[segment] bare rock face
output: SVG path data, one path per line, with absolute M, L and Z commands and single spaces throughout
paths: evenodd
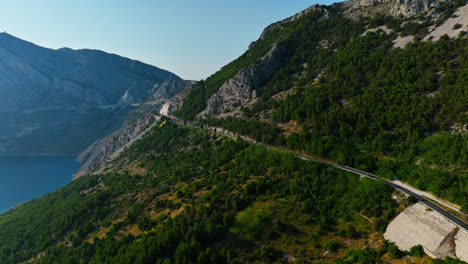
M 391 11 L 392 16 L 393 15 L 398 15 L 402 14 L 405 17 L 414 16 L 419 14 L 427 10 L 434 4 L 438 1 L 434 0 L 398 0 L 396 4 L 393 7 Z
M 159 120 L 160 116 L 153 113 L 158 112 L 163 104 L 177 93 L 194 83 L 192 81 L 172 80 L 156 84 L 150 91 L 153 95 L 136 109 L 132 113 L 143 117 L 133 122 L 125 122 L 120 128 L 101 139 L 95 142 L 85 150 L 78 156 L 77 161 L 83 165 L 74 178 L 90 173 L 100 164 L 117 154 L 123 147 L 139 138 L 153 125 Z
M 390 223 L 384 235 L 385 238 L 394 243 L 402 250 L 409 251 L 411 247 L 418 245 L 422 245 L 426 254 L 432 257 L 443 259 L 447 256 L 454 258 L 459 258 L 464 261 L 468 261 L 468 232 L 454 224 L 435 211 L 429 210 L 424 204 L 419 203 L 407 208 Z
M 235 108 L 251 100 L 256 97 L 256 90 L 262 89 L 261 87 L 274 73 L 281 65 L 281 59 L 285 52 L 279 44 L 275 44 L 267 55 L 266 55 L 257 63 L 241 69 L 233 78 L 225 82 L 215 94 L 208 100 L 206 109 L 200 113 L 200 116 L 210 116 L 214 114 L 218 114 L 226 110 Z
M 141 136 L 154 124 L 160 119 L 160 116 L 150 114 L 145 118 L 133 124 L 124 127 L 118 130 L 90 146 L 78 156 L 77 161 L 83 165 L 80 169 L 74 176 L 74 179 L 90 173 L 94 171 L 99 165 L 103 163 L 120 149 Z
M 159 111 L 160 115 L 167 116 L 171 115 L 173 112 L 179 109 L 183 106 L 184 100 L 192 90 L 195 83 L 193 81 L 192 83 L 179 93 L 164 103 Z
M 195 83 L 194 81 L 176 80 L 174 81 L 167 81 L 154 85 L 152 89 L 149 92 L 151 93 L 151 97 L 147 100 L 147 104 L 155 105 L 159 106 L 158 109 L 162 106 L 169 100 L 175 96 L 180 92 L 190 87 Z
M 272 46 L 271 50 L 255 64 L 246 67 L 242 69 L 231 79 L 225 82 L 215 94 L 211 96 L 208 100 L 206 109 L 198 115 L 204 117 L 222 113 L 224 111 L 228 111 L 238 107 L 257 97 L 257 91 L 261 90 L 265 84 L 271 77 L 282 65 L 282 58 L 286 52 L 281 46 L 281 41 Z M 267 35 L 276 30 L 281 29 L 287 23 L 295 21 L 312 12 L 317 11 L 321 13 L 320 20 L 329 19 L 330 13 L 325 6 L 314 5 L 290 17 L 272 24 L 265 28 L 258 40 L 263 40 Z M 161 114 L 166 114 L 166 112 L 171 112 L 171 107 L 178 106 L 178 101 L 174 100 L 163 107 Z M 258 41 L 254 41 L 249 46 L 249 50 L 256 45 Z
M 409 17 L 418 15 L 424 12 L 434 5 L 439 1 L 437 0 L 349 0 L 344 3 L 344 6 L 347 10 L 343 13 L 349 17 L 367 16 L 368 17 L 373 16 L 379 13 L 395 16 L 403 15 L 401 16 L 405 17 Z

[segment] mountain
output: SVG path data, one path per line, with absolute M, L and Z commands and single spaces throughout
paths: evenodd
M 468 154 L 468 33 L 468 6 L 466 1 L 391 0 L 385 1 L 349 1 L 329 6 L 315 5 L 295 15 L 268 26 L 241 56 L 205 80 L 192 83 L 170 99 L 161 103 L 160 111 L 148 111 L 145 117 L 108 136 L 82 153 L 81 157 L 89 162 L 73 182 L 55 192 L 21 205 L 0 215 L 0 263 L 196 263 L 462 263 L 467 260 L 468 230 L 457 221 L 468 222 Z
M 290 18 L 268 26 L 261 36 L 243 55 L 205 80 L 186 89 L 163 106 L 160 113 L 186 120 L 198 120 L 205 125 L 221 128 L 268 144 L 282 146 L 352 166 L 380 172 L 391 180 L 393 174 L 421 189 L 432 192 L 437 196 L 468 207 L 466 183 L 468 108 L 467 103 L 467 57 L 468 6 L 465 1 L 349 1 L 329 6 L 316 5 Z
M 145 103 L 129 114 L 131 118 L 127 118 L 122 126 L 117 130 L 97 141 L 88 147 L 78 156 L 77 161 L 82 165 L 80 169 L 73 177 L 78 177 L 93 172 L 101 164 L 110 158 L 117 156 L 123 149 L 138 139 L 155 124 L 160 117 L 157 113 L 166 102 L 175 96 L 177 92 L 189 87 L 194 82 L 186 81 L 177 81 L 173 82 L 164 82 L 161 87 L 158 87 L 157 92 L 149 99 Z
M 91 143 L 118 128 L 126 115 L 131 109 L 162 92 L 167 96 L 184 88 L 186 83 L 173 73 L 133 60 L 96 50 L 74 50 L 66 48 L 55 50 L 44 48 L 5 33 L 0 33 L 0 121 L 2 125 L 0 132 L 0 155 L 25 154 L 77 154 Z M 169 85 L 175 90 L 167 91 L 164 87 Z

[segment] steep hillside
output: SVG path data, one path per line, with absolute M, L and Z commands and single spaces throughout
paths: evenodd
M 172 92 L 162 87 L 168 82 L 183 82 L 179 77 L 169 72 L 143 63 L 100 51 L 94 50 L 72 50 L 67 48 L 56 50 L 40 47 L 5 33 L 0 33 L 0 121 L 2 125 L 0 132 L 0 155 L 25 154 L 77 154 L 91 143 L 118 128 L 129 111 L 139 104 L 154 96 L 164 99 L 185 88 L 184 83 L 172 85 Z M 165 97 L 161 97 L 160 92 L 169 93 Z
M 434 260 L 427 256 L 422 245 L 413 245 L 421 236 L 414 235 L 424 230 L 427 237 L 438 231 L 427 226 L 443 218 L 437 211 L 414 204 L 416 198 L 402 195 L 383 182 L 363 177 L 323 164 L 325 160 L 362 169 L 391 180 L 397 178 L 461 206 L 461 211 L 468 211 L 468 104 L 468 55 L 466 25 L 457 25 L 448 30 L 446 25 L 466 21 L 456 15 L 466 13 L 466 1 L 417 1 L 353 1 L 326 6 L 317 5 L 268 27 L 243 55 L 205 80 L 192 84 L 163 105 L 159 113 L 170 117 L 161 117 L 155 113 L 103 140 L 95 155 L 83 155 L 93 161 L 84 175 L 56 192 L 26 203 L 0 215 L 0 262 L 9 263 L 223 263 L 464 263 L 457 259 Z M 455 236 L 458 227 L 450 223 L 449 234 L 437 233 L 437 241 L 423 241 L 441 256 L 465 257 L 455 251 L 465 244 L 453 239 L 464 239 L 464 231 Z M 402 219 L 422 226 L 405 240 L 405 230 L 395 228 Z M 388 236 L 404 241 L 405 253 L 384 238 L 385 230 Z M 433 216 L 430 221 L 418 221 L 426 215 Z M 405 217 L 419 207 L 417 216 Z M 448 36 L 439 35 L 446 28 Z
M 468 113 L 468 67 L 466 9 L 466 1 L 349 1 L 331 6 L 314 6 L 293 17 L 269 26 L 258 41 L 254 42 L 246 53 L 203 82 L 183 92 L 187 95 L 180 109 L 162 113 L 188 119 L 199 119 L 203 123 L 222 128 L 271 144 L 286 147 L 371 171 L 390 179 L 395 175 L 402 180 L 463 206 L 468 211 L 467 139 Z M 219 80 L 216 85 L 211 81 L 215 78 Z
M 142 136 L 160 117 L 157 113 L 163 104 L 173 97 L 176 93 L 193 84 L 193 81 L 167 81 L 159 85 L 155 85 L 154 94 L 143 103 L 139 105 L 136 109 L 132 110 L 125 119 L 122 126 L 117 130 L 97 141 L 88 147 L 78 156 L 77 160 L 82 166 L 78 172 L 74 176 L 75 178 L 89 173 L 95 170 L 99 165 L 107 160 L 116 156 L 126 147 Z
M 141 139 L 124 152 L 106 174 L 83 177 L 56 192 L 22 205 L 0 216 L 0 259 L 2 263 L 15 263 L 30 259 L 35 263 L 248 263 L 284 261 L 291 258 L 300 261 L 320 260 L 327 262 L 341 258 L 368 261 L 396 259 L 392 247 L 383 241 L 382 232 L 388 221 L 402 207 L 390 198 L 391 189 L 383 184 L 300 159 L 293 155 L 226 138 L 198 129 L 179 126 L 164 118 Z

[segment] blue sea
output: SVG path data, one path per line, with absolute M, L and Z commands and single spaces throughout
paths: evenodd
M 75 157 L 47 156 L 19 156 L 15 157 L 0 157 L 0 214 L 20 203 L 28 201 L 54 191 L 70 182 L 73 174 L 77 172 L 80 166 L 75 160 Z

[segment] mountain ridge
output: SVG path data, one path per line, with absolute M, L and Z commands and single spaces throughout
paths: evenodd
M 76 155 L 90 144 L 119 128 L 128 113 L 142 103 L 158 94 L 166 99 L 167 95 L 173 92 L 166 91 L 162 94 L 157 90 L 163 87 L 165 82 L 174 82 L 169 86 L 177 92 L 185 86 L 186 82 L 176 75 L 165 70 L 114 54 L 109 54 L 103 51 L 87 49 L 76 50 L 65 48 L 55 50 L 39 46 L 6 33 L 0 33 L 0 121 L 5 125 L 0 131 L 0 155 L 43 154 Z

